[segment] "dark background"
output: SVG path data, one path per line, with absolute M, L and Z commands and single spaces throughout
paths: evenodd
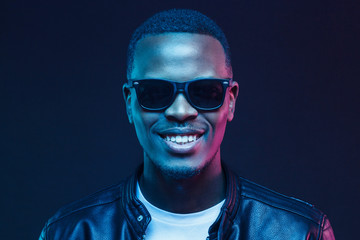
M 229 124 L 222 148 L 222 158 L 242 176 L 280 192 L 312 203 L 328 214 L 338 239 L 354 239 L 358 238 L 360 190 L 359 168 L 359 58 L 360 26 L 358 1 L 263 1 L 259 0 L 235 1 L 118 1 L 17 1 L 2 2 L 0 20 L 0 81 L 1 117 L 0 180 L 1 186 L 0 239 L 37 239 L 45 222 L 59 207 L 124 179 L 142 161 L 142 153 L 132 126 L 128 124 L 120 88 L 126 77 L 126 48 L 132 32 L 140 23 L 157 11 L 176 7 L 197 9 L 214 19 L 224 29 L 232 50 L 234 77 L 241 85 L 234 122 Z

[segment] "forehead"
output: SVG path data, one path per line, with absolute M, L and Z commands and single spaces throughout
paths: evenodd
M 147 36 L 139 41 L 135 49 L 134 62 L 134 67 L 131 76 L 132 79 L 155 78 L 165 78 L 171 80 L 179 81 L 205 77 L 224 78 L 232 77 L 228 75 L 225 58 L 225 54 L 222 46 L 218 40 L 208 35 L 188 33 L 167 33 L 165 34 L 153 35 Z

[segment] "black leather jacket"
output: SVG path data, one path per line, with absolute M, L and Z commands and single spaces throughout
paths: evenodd
M 227 190 L 225 202 L 217 219 L 209 229 L 208 239 L 215 240 L 235 239 L 270 240 L 313 240 L 317 239 L 328 240 L 335 239 L 331 226 L 327 217 L 313 206 L 302 201 L 284 196 L 237 176 L 224 167 L 227 181 Z M 135 174 L 122 183 L 101 191 L 60 209 L 46 224 L 39 239 L 56 240 L 78 240 L 82 239 L 113 240 L 119 240 L 146 239 L 145 231 L 152 218 L 144 206 L 136 197 L 135 190 L 138 177 L 142 170 L 140 167 L 136 174 Z

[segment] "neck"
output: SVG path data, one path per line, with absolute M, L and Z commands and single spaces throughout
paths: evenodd
M 149 202 L 157 207 L 170 212 L 179 213 L 188 213 L 201 211 L 211 207 L 222 201 L 225 197 L 225 177 L 221 167 L 220 154 L 219 151 L 207 167 L 201 170 L 199 174 L 186 178 L 178 179 L 165 174 L 158 168 L 153 165 L 150 159 L 144 162 L 144 171 L 140 178 L 139 184 L 144 196 Z

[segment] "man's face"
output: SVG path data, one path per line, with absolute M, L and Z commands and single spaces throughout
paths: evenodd
M 208 111 L 200 111 L 190 105 L 185 96 L 181 92 L 177 95 L 172 105 L 162 111 L 150 111 L 142 109 L 137 100 L 135 88 L 123 88 L 126 100 L 128 117 L 134 124 L 138 139 L 144 150 L 144 167 L 155 167 L 165 174 L 179 178 L 185 178 L 197 174 L 210 165 L 220 167 L 220 147 L 224 134 L 227 121 L 232 121 L 238 86 L 234 81 L 227 90 L 223 105 L 218 110 Z M 210 36 L 200 34 L 184 33 L 169 33 L 160 35 L 148 36 L 138 42 L 135 52 L 134 63 L 131 79 L 161 79 L 182 82 L 204 78 L 217 78 L 224 79 L 232 77 L 226 66 L 224 51 L 219 41 Z

